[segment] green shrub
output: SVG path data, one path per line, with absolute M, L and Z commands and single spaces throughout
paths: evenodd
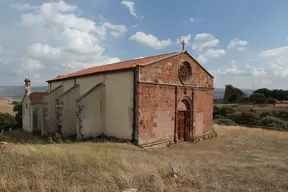
M 15 125 L 19 128 L 22 127 L 22 103 L 17 103 L 15 106 L 14 104 L 13 111 L 16 112 L 15 119 L 16 117 L 17 125 Z
M 250 125 L 258 125 L 260 121 L 260 118 L 255 114 L 253 113 L 243 112 L 239 114 L 236 114 L 230 118 L 233 118 L 234 120 L 237 124 Z
M 277 103 L 276 99 L 272 98 L 273 97 L 268 97 L 265 101 L 266 104 L 276 104 Z
M 287 122 L 284 121 L 280 119 L 275 117 L 268 116 L 261 119 L 261 125 L 269 127 L 281 128 L 282 129 L 287 129 Z
M 268 116 L 272 116 L 273 118 L 273 116 L 272 112 L 265 111 L 267 112 L 263 112 L 258 116 L 261 118 L 267 117 Z
M 224 116 L 220 115 L 216 115 L 215 114 L 214 119 L 225 118 Z
M 0 135 L 0 142 L 7 142 L 8 140 L 8 138 L 2 135 Z
M 235 125 L 235 122 L 233 120 L 226 118 L 217 118 L 219 119 L 215 119 L 214 122 L 218 124 L 229 125 Z
M 257 104 L 261 104 L 264 103 L 264 102 L 266 98 L 264 94 L 260 93 L 254 93 L 250 95 L 249 100 L 253 103 Z
M 241 114 L 241 112 L 237 112 L 233 113 L 227 116 L 227 118 L 228 118 L 234 121 L 235 122 L 240 118 Z
M 214 106 L 213 114 L 215 118 L 216 115 L 222 115 L 220 116 L 226 117 L 235 112 L 236 112 L 236 110 L 230 107 L 226 106 L 222 107 Z
M 2 128 L 6 129 L 4 128 L 10 128 L 14 127 L 17 123 L 17 122 L 14 116 L 11 115 L 7 113 L 1 113 L 0 111 L 0 126 L 1 130 Z

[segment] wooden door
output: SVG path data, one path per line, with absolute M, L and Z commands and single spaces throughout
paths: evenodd
M 185 135 L 185 111 L 179 111 L 178 114 L 178 123 L 177 130 L 178 140 L 180 141 L 184 141 Z

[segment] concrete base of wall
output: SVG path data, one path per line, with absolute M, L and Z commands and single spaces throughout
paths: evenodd
M 155 147 L 167 147 L 171 142 L 171 140 L 169 139 L 163 139 L 165 140 L 161 140 L 152 142 L 139 144 L 138 146 L 142 148 Z
M 212 133 L 205 134 L 201 136 L 191 139 L 191 142 L 196 143 L 196 142 L 200 142 L 204 140 L 210 139 L 216 137 L 217 137 L 217 132 L 213 131 Z
M 170 139 L 165 139 L 167 140 L 163 140 L 152 142 L 140 144 L 138 146 L 142 148 L 155 147 L 168 147 L 176 143 L 172 143 Z M 195 137 L 197 138 L 192 138 L 188 141 L 186 142 L 190 142 L 194 143 L 203 141 L 209 139 L 213 139 L 211 138 L 217 137 L 217 132 L 213 131 L 212 133 L 208 133 L 201 136 Z M 183 142 L 185 142 L 184 140 Z

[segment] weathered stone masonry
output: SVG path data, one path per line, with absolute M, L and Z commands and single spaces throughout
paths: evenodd
M 61 131 L 63 126 L 62 116 L 63 110 L 63 101 L 59 99 L 56 99 L 56 122 L 57 120 L 56 125 L 57 127 L 56 132 L 56 133 L 62 135 Z
M 138 111 L 139 143 L 148 143 L 152 141 L 170 140 L 176 142 L 178 141 L 177 133 L 178 125 L 178 118 L 177 120 L 178 111 L 182 110 L 180 105 L 184 102 L 188 107 L 187 111 L 190 119 L 189 126 L 189 139 L 192 140 L 204 134 L 213 132 L 213 125 L 212 121 L 213 109 L 213 77 L 208 74 L 193 58 L 186 54 L 182 54 L 153 64 L 142 67 L 140 67 L 139 82 L 139 106 Z M 179 66 L 184 62 L 188 62 L 191 66 L 192 73 L 191 80 L 184 84 L 180 81 L 179 74 Z

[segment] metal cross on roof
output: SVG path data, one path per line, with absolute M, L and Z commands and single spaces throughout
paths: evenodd
M 181 44 L 182 44 L 182 50 L 184 51 L 185 50 L 185 46 L 186 44 L 184 40 L 183 40 Z

